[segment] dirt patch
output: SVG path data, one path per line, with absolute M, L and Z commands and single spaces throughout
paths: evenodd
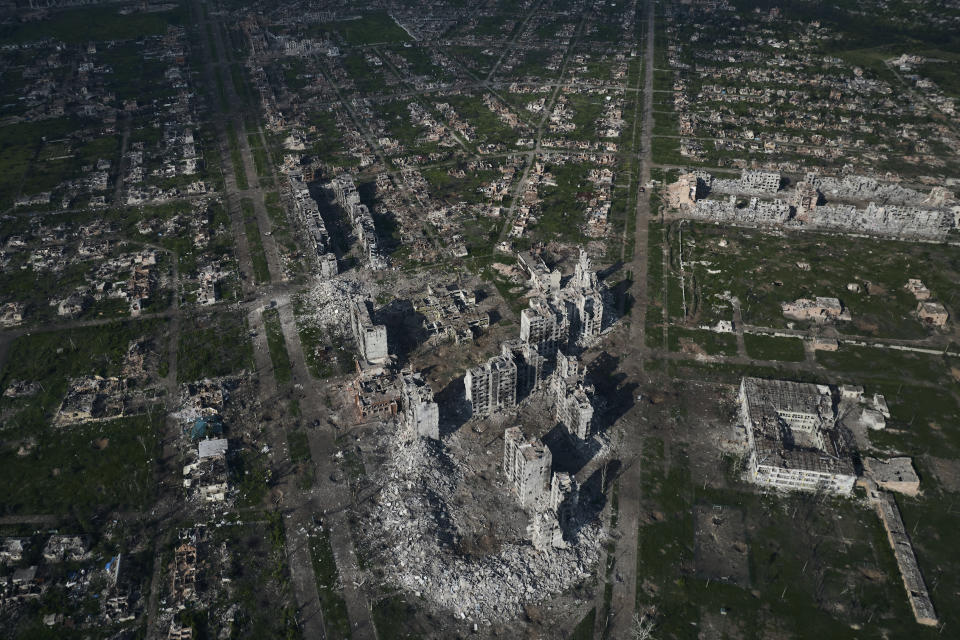
M 866 319 L 862 318 L 855 318 L 853 322 L 854 326 L 859 330 L 863 332 L 874 334 L 878 333 L 879 329 L 879 325 Z
M 707 353 L 700 345 L 698 345 L 692 340 L 688 338 L 680 338 L 679 341 L 680 349 L 682 353 L 707 356 Z
M 696 573 L 699 578 L 725 582 L 747 588 L 749 583 L 748 547 L 746 540 L 743 512 L 739 509 L 718 505 L 700 505 L 695 508 L 695 553 Z
M 960 492 L 960 460 L 956 460 L 940 458 L 929 456 L 927 461 L 941 487 L 945 490 L 951 492 Z
M 950 369 L 951 374 L 955 381 L 960 382 L 960 368 L 956 367 L 951 367 L 951 371 Z
M 109 445 L 109 438 L 104 437 L 94 440 L 93 444 L 96 449 L 101 450 L 106 449 Z

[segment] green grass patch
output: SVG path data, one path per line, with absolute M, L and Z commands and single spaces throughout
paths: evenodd
M 52 13 L 46 20 L 7 24 L 0 28 L 0 42 L 14 44 L 34 41 L 49 38 L 71 44 L 85 44 L 92 41 L 131 40 L 142 37 L 164 35 L 169 25 L 183 25 L 186 18 L 186 11 L 181 7 L 169 12 L 119 14 L 116 8 L 83 7 L 85 8 Z
M 324 629 L 327 637 L 333 640 L 350 638 L 352 634 L 348 614 L 342 592 L 339 573 L 326 529 L 322 529 L 310 536 L 310 552 L 320 604 L 323 614 Z
M 266 336 L 277 384 L 286 385 L 292 380 L 292 368 L 282 330 L 278 309 L 266 309 L 262 314 L 266 332 Z
M 749 357 L 761 360 L 775 360 L 791 362 L 802 362 L 805 358 L 803 341 L 798 338 L 769 336 L 749 333 L 744 335 L 744 340 L 747 353 Z
M 189 321 L 185 319 L 181 332 L 178 348 L 178 382 L 190 382 L 201 379 L 223 376 L 236 373 L 244 369 L 253 369 L 253 351 L 248 335 L 248 329 L 245 318 L 241 315 L 229 313 L 194 316 Z
M 385 12 L 379 11 L 365 14 L 357 19 L 334 22 L 327 22 L 312 28 L 311 31 L 324 35 L 336 33 L 349 45 L 358 46 L 385 43 L 409 42 L 412 38 Z
M 84 522 L 93 514 L 121 510 L 148 509 L 156 494 L 155 462 L 160 452 L 158 437 L 164 426 L 165 415 L 161 407 L 148 414 L 114 420 L 34 430 L 30 438 L 34 443 L 27 455 L 18 455 L 16 446 L 5 446 L 0 454 L 0 482 L 5 488 L 0 503 L 0 512 L 6 515 L 40 513 L 71 515 Z
M 696 352 L 697 348 L 701 349 L 708 355 L 737 356 L 737 340 L 734 334 L 724 333 L 671 326 L 668 329 L 668 347 L 670 351 L 682 351 L 686 349 Z
M 269 268 L 252 200 L 248 198 L 242 198 L 241 205 L 244 222 L 244 228 L 250 250 L 250 254 L 253 270 L 253 274 L 256 284 L 268 283 L 271 279 Z

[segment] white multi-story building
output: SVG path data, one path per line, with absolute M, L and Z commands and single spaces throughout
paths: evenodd
M 780 490 L 822 491 L 843 495 L 850 495 L 856 476 L 849 445 L 837 428 L 833 394 L 828 386 L 786 381 L 743 378 L 740 387 L 741 416 L 747 437 L 748 449 L 748 474 L 753 482 Z
M 512 358 L 501 354 L 476 367 L 467 370 L 464 380 L 466 397 L 471 406 L 471 412 L 474 417 L 485 417 L 501 410 L 516 407 L 517 381 L 517 368 Z

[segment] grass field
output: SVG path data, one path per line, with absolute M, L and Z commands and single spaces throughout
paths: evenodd
M 383 43 L 409 42 L 411 38 L 387 13 L 378 11 L 361 15 L 358 19 L 323 23 L 313 29 L 320 34 L 324 35 L 335 33 L 349 45 L 358 46 Z
M 195 316 L 183 326 L 178 347 L 178 382 L 189 382 L 208 377 L 216 377 L 236 373 L 245 368 L 252 369 L 253 363 L 252 347 L 247 335 L 248 330 L 245 319 L 240 315 L 227 313 L 214 315 Z
M 61 40 L 69 44 L 85 44 L 92 41 L 119 40 L 130 40 L 145 36 L 155 36 L 165 34 L 168 25 L 182 25 L 186 18 L 186 11 L 181 7 L 172 11 L 155 13 L 134 13 L 126 15 L 119 14 L 115 8 L 85 7 L 80 9 L 57 12 L 47 20 L 9 25 L 0 28 L 0 42 L 12 44 L 24 43 L 46 38 Z
M 803 298 L 822 296 L 838 297 L 851 313 L 854 321 L 840 324 L 840 331 L 870 336 L 911 339 L 925 337 L 931 332 L 913 315 L 917 302 L 903 287 L 909 277 L 920 278 L 948 309 L 960 301 L 960 249 L 947 245 L 920 244 L 862 238 L 847 238 L 842 243 L 817 233 L 797 233 L 782 235 L 684 222 L 669 224 L 667 240 L 670 253 L 671 283 L 677 285 L 677 294 L 671 293 L 671 315 L 675 317 L 683 311 L 673 305 L 679 295 L 680 258 L 682 249 L 684 283 L 689 316 L 699 324 L 715 324 L 717 320 L 732 318 L 732 310 L 727 298 L 728 293 L 740 300 L 744 323 L 781 329 L 789 322 L 782 316 L 781 303 Z M 856 284 L 860 291 L 849 291 L 846 284 Z
M 85 519 L 97 512 L 147 509 L 155 495 L 154 463 L 160 451 L 157 437 L 163 427 L 165 416 L 161 406 L 150 414 L 108 421 L 34 430 L 30 438 L 34 443 L 27 455 L 18 455 L 16 447 L 4 447 L 0 454 L 0 483 L 6 488 L 0 500 L 0 513 L 9 514 L 55 513 Z
M 268 309 L 263 312 L 263 319 L 265 327 L 268 347 L 273 365 L 276 382 L 281 385 L 289 383 L 292 378 L 292 368 L 282 330 L 280 322 L 278 309 Z
M 748 333 L 744 335 L 744 341 L 748 357 L 760 360 L 775 360 L 791 362 L 802 362 L 805 358 L 804 344 L 800 338 L 768 336 Z

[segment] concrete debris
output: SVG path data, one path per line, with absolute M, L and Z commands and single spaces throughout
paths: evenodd
M 463 463 L 432 441 L 418 438 L 408 441 L 393 441 L 393 465 L 380 470 L 382 489 L 372 510 L 372 524 L 365 528 L 369 535 L 382 537 L 368 541 L 385 556 L 380 566 L 395 568 L 386 578 L 393 584 L 422 598 L 438 609 L 452 611 L 457 618 L 487 625 L 515 618 L 525 605 L 541 602 L 587 578 L 598 558 L 601 535 L 600 524 L 589 524 L 579 531 L 576 540 L 565 549 L 549 547 L 539 550 L 526 543 L 503 541 L 497 554 L 470 556 L 455 552 L 454 544 L 458 537 L 452 505 L 459 485 L 465 473 Z

